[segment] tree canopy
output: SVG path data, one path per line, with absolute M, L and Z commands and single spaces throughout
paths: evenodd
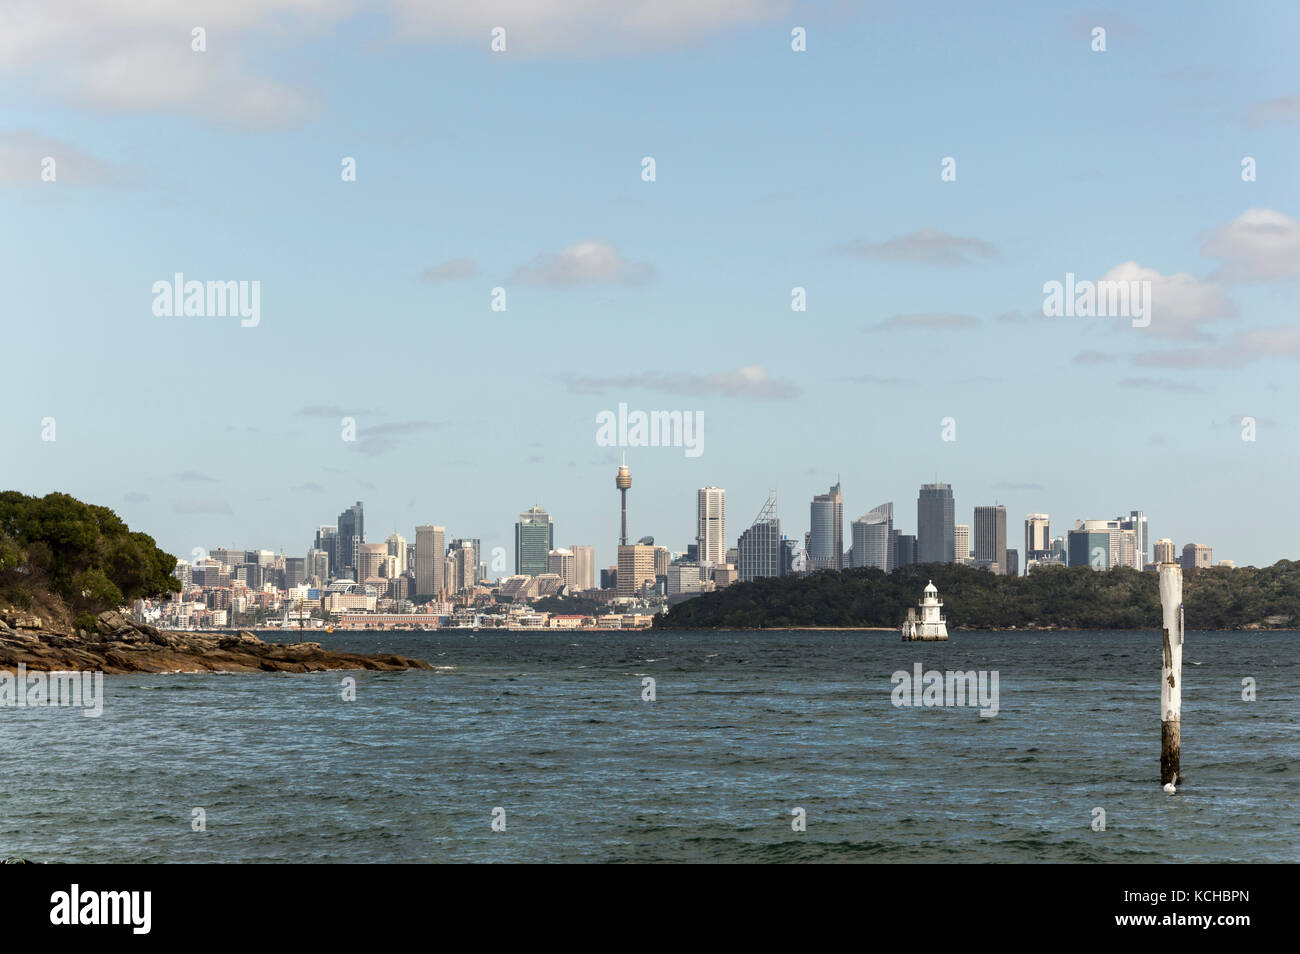
M 159 596 L 180 588 L 172 574 L 177 564 L 176 558 L 160 549 L 150 535 L 133 531 L 109 508 L 85 503 L 67 494 L 54 493 L 38 498 L 12 491 L 0 492 L 0 594 L 19 604 L 32 588 L 43 586 L 63 598 L 76 610 L 95 612 L 118 607 L 137 598 Z
M 654 620 L 658 628 L 771 628 L 804 626 L 893 627 L 902 622 L 908 608 L 918 604 L 927 581 L 932 579 L 939 590 L 949 626 L 971 628 L 1048 627 L 1082 629 L 1161 628 L 1157 573 L 1121 568 L 1101 572 L 1085 567 L 1048 567 L 1024 577 L 1003 576 L 954 563 L 906 566 L 888 574 L 874 567 L 767 578 L 738 584 L 682 602 Z M 1193 629 L 1233 629 L 1265 623 L 1271 617 L 1287 617 L 1293 623 L 1300 621 L 1300 562 L 1284 560 L 1270 567 L 1217 567 L 1184 571 L 1184 602 L 1187 625 Z

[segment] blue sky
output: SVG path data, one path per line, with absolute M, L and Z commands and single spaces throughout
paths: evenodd
M 106 9 L 70 2 L 10 6 L 0 17 L 0 253 L 6 280 L 2 485 L 38 495 L 57 489 L 112 507 L 176 554 L 229 544 L 304 554 L 315 529 L 361 498 L 370 540 L 428 522 L 509 550 L 517 514 L 538 502 L 555 516 L 557 545 L 595 543 L 600 566 L 615 560 L 618 449 L 596 445 L 596 414 L 618 408 L 704 412 L 704 454 L 688 458 L 681 448 L 628 448 L 630 531 L 681 551 L 693 538 L 696 487 L 725 486 L 731 543 L 777 488 L 784 531 L 802 540 L 811 496 L 841 477 L 848 518 L 892 499 L 899 527 L 914 533 L 917 486 L 935 478 L 954 484 L 959 523 L 979 504 L 1005 503 L 1017 548 L 1025 512 L 1048 512 L 1058 535 L 1078 520 L 1146 510 L 1152 536 L 1205 543 L 1242 565 L 1297 557 L 1297 435 L 1300 84 L 1293 47 L 1300 19 L 1294 4 L 1147 4 L 1140 10 L 1025 3 L 977 14 L 964 4 L 602 3 L 497 0 L 439 5 L 306 0 L 165 5 L 127 0 Z M 1125 274 L 1153 281 L 1153 321 L 1042 317 L 1044 282 Z M 155 317 L 151 285 L 181 271 L 190 279 L 260 281 L 261 323 L 248 329 L 228 317 Z M 358 441 L 340 439 L 342 415 L 356 417 Z M 191 27 L 206 25 L 206 52 L 191 50 Z M 792 287 L 807 288 L 807 312 L 791 311 Z M 506 52 L 489 50 L 493 26 L 506 28 Z M 940 181 L 942 158 L 956 158 L 957 181 Z M 41 182 L 43 157 L 57 159 L 57 181 Z M 341 181 L 342 158 L 356 158 L 356 182 Z M 807 29 L 807 51 L 791 50 L 793 27 Z M 488 307 L 496 286 L 507 289 L 507 311 Z M 1092 27 L 1106 28 L 1106 52 L 1092 51 Z M 655 157 L 657 180 L 642 181 L 642 157 Z M 1242 441 L 1242 417 L 1256 419 L 1256 441 Z M 1242 157 L 1255 159 L 1257 180 L 1242 181 Z M 943 418 L 956 419 L 956 441 L 941 440 Z

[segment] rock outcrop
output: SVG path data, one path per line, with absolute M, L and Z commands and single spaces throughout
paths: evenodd
M 117 611 L 100 613 L 95 632 L 47 624 L 35 615 L 12 613 L 0 614 L 0 670 L 15 671 L 20 663 L 33 671 L 101 671 L 107 674 L 191 672 L 280 672 L 301 673 L 334 670 L 365 670 L 394 671 L 432 668 L 428 663 L 399 655 L 371 655 L 329 651 L 314 641 L 286 645 L 265 642 L 247 631 L 231 634 L 171 632 L 132 622 Z

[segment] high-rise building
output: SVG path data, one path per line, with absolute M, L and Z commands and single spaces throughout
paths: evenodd
M 843 500 L 839 482 L 824 494 L 814 495 L 810 508 L 810 536 L 807 548 L 808 570 L 841 569 L 843 561 Z
M 968 563 L 972 561 L 971 544 L 971 529 L 969 525 L 954 524 L 954 561 L 958 563 Z
M 547 572 L 548 555 L 554 547 L 554 529 L 552 520 L 548 513 L 538 505 L 521 514 L 515 528 L 515 574 L 536 576 Z
M 286 557 L 285 562 L 285 570 L 284 589 L 289 589 L 300 585 L 306 579 L 306 560 L 302 558 Z
M 1181 561 L 1182 569 L 1187 570 L 1201 568 L 1207 568 L 1213 566 L 1212 548 L 1208 545 L 1189 543 L 1183 547 Z
M 1165 538 L 1156 541 L 1154 545 L 1153 562 L 1157 564 L 1164 563 L 1172 563 L 1177 562 L 1175 545 L 1172 540 Z
M 337 550 L 337 526 L 320 526 L 315 535 L 311 550 L 321 551 L 326 554 L 327 565 L 325 571 L 319 578 L 322 583 L 328 582 L 329 577 L 335 572 L 335 558 Z
M 594 545 L 575 545 L 569 548 L 574 554 L 574 585 L 577 590 L 590 590 L 596 588 Z
M 1004 571 L 1007 575 L 1015 576 L 1019 576 L 1019 552 L 1015 549 L 1008 549 L 1003 563 Z
M 917 503 L 918 522 L 917 545 L 917 563 L 951 563 L 955 550 L 954 498 L 951 485 L 944 483 L 922 484 Z
M 362 582 L 384 576 L 384 571 L 389 554 L 387 543 L 359 544 L 356 568 L 359 579 L 356 582 Z
M 407 545 L 405 539 L 395 532 L 388 536 L 385 541 L 388 554 L 396 558 L 397 576 L 403 573 L 408 569 L 407 558 Z
M 416 526 L 415 597 L 419 599 L 439 599 L 445 588 L 445 561 L 444 550 L 445 528 L 441 526 L 429 525 Z
M 1025 522 L 1025 545 L 1026 567 L 1036 563 L 1051 560 L 1051 546 L 1050 519 L 1048 514 L 1038 513 L 1032 513 L 1027 515 Z
M 548 555 L 548 565 L 547 572 L 558 575 L 569 588 L 576 588 L 576 563 L 575 554 L 570 550 L 561 548 L 550 551 Z
M 851 540 L 850 563 L 852 567 L 874 567 L 887 572 L 893 569 L 891 554 L 891 545 L 893 538 L 893 503 L 880 504 L 851 524 Z
M 893 530 L 891 536 L 891 569 L 912 565 L 918 563 L 917 552 L 917 539 L 915 535 L 904 534 L 898 530 Z
M 991 506 L 977 506 L 974 511 L 974 558 L 977 564 L 984 563 L 995 563 L 999 572 L 1006 573 L 1005 563 L 1007 547 L 1006 520 L 1006 509 L 1001 504 Z
M 741 534 L 738 543 L 738 577 L 742 582 L 759 578 L 782 575 L 784 553 L 777 510 L 777 494 L 773 491 L 752 525 Z
M 1132 561 L 1128 564 L 1140 571 L 1146 566 L 1148 549 L 1148 530 L 1147 519 L 1142 511 L 1132 510 L 1127 517 L 1123 516 L 1117 517 L 1116 521 L 1121 529 L 1132 531 L 1134 535 L 1134 553 Z
M 319 549 L 312 549 L 307 554 L 305 570 L 306 579 L 313 580 L 321 587 L 325 586 L 329 581 L 329 555 L 327 551 Z
M 346 576 L 360 582 L 356 577 L 360 544 L 365 544 L 363 503 L 358 501 L 339 515 L 337 526 L 338 530 L 336 541 L 337 559 L 334 566 L 335 575 Z
M 461 538 L 453 540 L 448 549 L 448 558 L 455 570 L 454 578 L 449 579 L 447 583 L 447 593 L 454 594 L 478 584 L 479 578 L 479 540 Z
M 702 564 L 720 565 L 726 562 L 725 507 L 725 489 L 708 486 L 697 490 L 697 560 Z
M 655 583 L 655 546 L 639 543 L 630 545 L 622 544 L 617 548 L 618 562 L 616 582 L 617 596 L 622 597 L 634 597 L 645 583 Z
M 1105 570 L 1117 567 L 1133 567 L 1137 558 L 1136 551 L 1136 531 L 1122 528 L 1119 520 L 1079 520 L 1068 535 L 1068 562 L 1070 566 L 1090 566 L 1094 569 Z

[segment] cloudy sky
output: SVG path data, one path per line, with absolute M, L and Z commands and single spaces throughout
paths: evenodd
M 1300 85 L 1295 4 L 1148 3 L 1140 10 L 1024 3 L 981 15 L 960 4 L 804 4 L 764 0 L 467 0 L 442 4 L 340 0 L 13 0 L 0 9 L 0 252 L 6 288 L 0 485 L 39 495 L 57 489 L 110 506 L 179 555 L 223 544 L 304 553 L 315 529 L 361 498 L 371 540 L 427 522 L 510 549 L 516 515 L 537 502 L 555 515 L 557 544 L 595 543 L 602 566 L 615 559 L 618 449 L 597 444 L 596 415 L 618 408 L 704 412 L 704 452 L 631 447 L 630 531 L 681 551 L 692 539 L 696 487 L 725 486 L 731 542 L 777 488 L 785 532 L 803 539 L 810 497 L 841 477 L 849 518 L 892 499 L 901 528 L 914 532 L 917 485 L 937 478 L 954 484 L 959 523 L 979 504 L 1005 503 L 1017 548 L 1025 512 L 1048 511 L 1057 534 L 1077 520 L 1145 509 L 1153 537 L 1210 543 L 1217 557 L 1258 564 L 1298 557 L 1297 281 L 1300 277 Z M 1043 317 L 1044 284 L 1066 278 L 1150 281 L 1153 319 Z M 155 315 L 153 286 L 180 271 L 188 280 L 260 282 L 260 319 Z M 806 289 L 807 311 L 791 310 L 793 288 Z

